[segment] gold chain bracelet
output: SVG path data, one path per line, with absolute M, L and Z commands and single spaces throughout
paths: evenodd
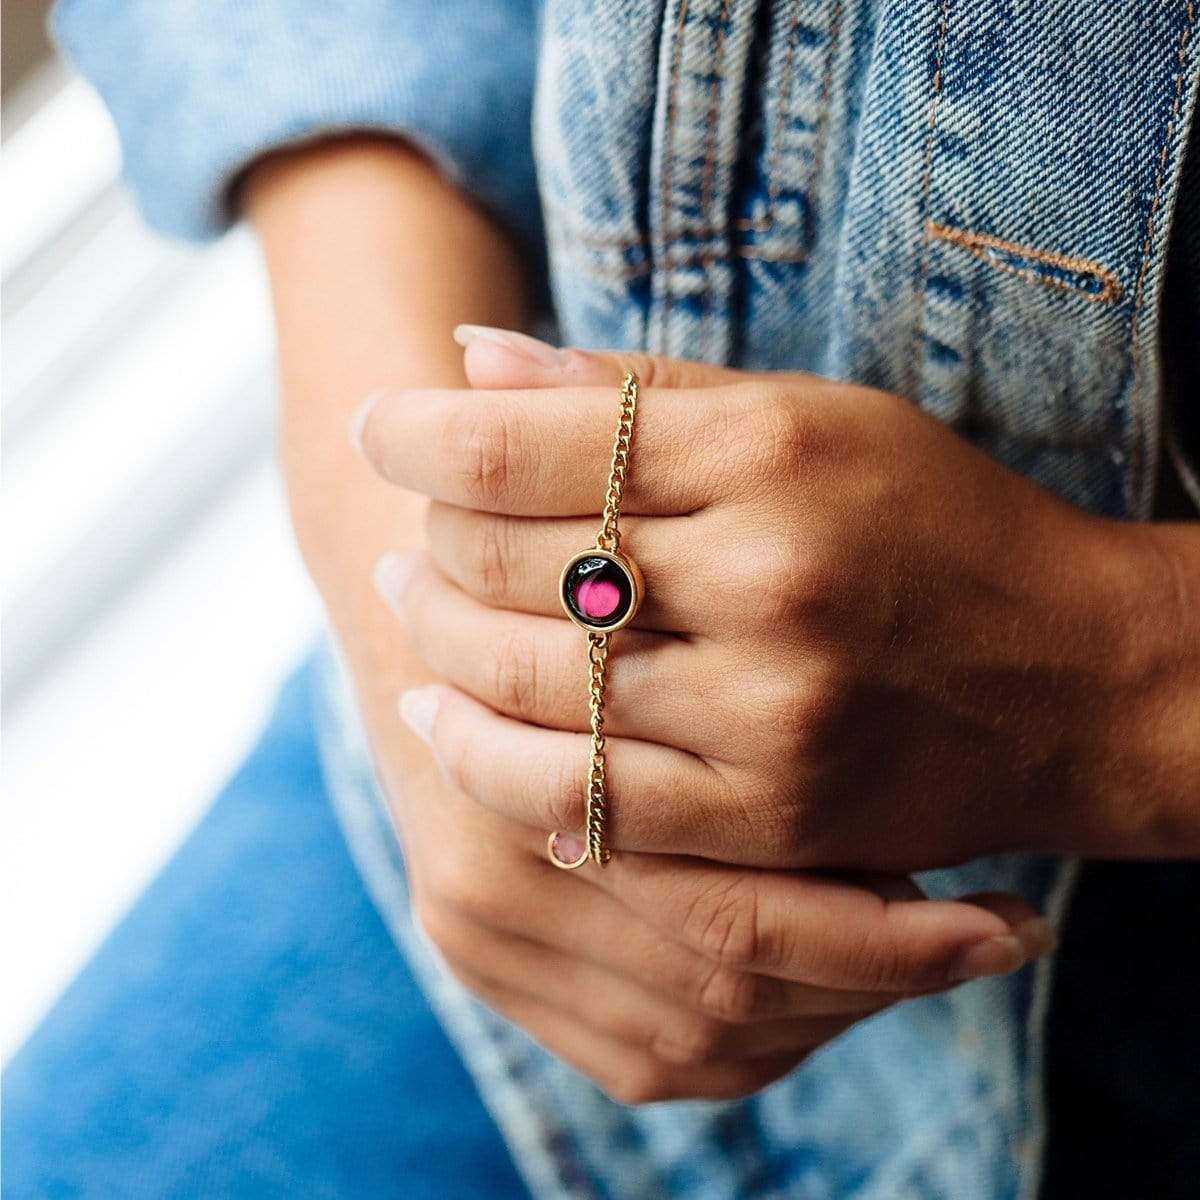
M 591 740 L 587 779 L 585 815 L 586 825 L 583 839 L 562 831 L 550 833 L 547 844 L 549 860 L 562 869 L 575 869 L 590 861 L 603 867 L 612 856 L 605 839 L 608 805 L 604 728 L 606 671 L 611 635 L 634 619 L 644 596 L 644 581 L 635 562 L 620 552 L 619 519 L 631 448 L 639 391 L 637 376 L 631 371 L 625 375 L 620 391 L 620 414 L 614 445 L 601 527 L 594 546 L 572 556 L 562 571 L 559 587 L 560 599 L 567 616 L 588 634 L 588 697 Z

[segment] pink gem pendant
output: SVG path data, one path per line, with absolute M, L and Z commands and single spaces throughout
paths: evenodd
M 602 634 L 614 632 L 631 622 L 640 607 L 644 591 L 644 582 L 640 571 L 632 560 L 618 553 L 597 548 L 591 548 L 575 555 L 566 563 L 560 578 L 560 599 L 565 612 L 572 621 L 590 633 Z

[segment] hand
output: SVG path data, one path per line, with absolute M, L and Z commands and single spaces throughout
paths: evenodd
M 1010 896 L 979 896 L 963 902 L 929 901 L 907 880 L 881 877 L 854 881 L 719 866 L 694 860 L 636 854 L 618 856 L 604 871 L 564 873 L 545 861 L 545 836 L 481 808 L 449 786 L 421 779 L 404 785 L 399 806 L 417 913 L 451 970 L 467 987 L 616 1099 L 631 1104 L 679 1098 L 732 1098 L 754 1092 L 792 1069 L 810 1053 L 862 1019 L 909 996 L 942 990 L 963 979 L 1010 971 L 1053 945 L 1053 934 L 1026 904 Z
M 615 638 L 608 697 L 612 846 L 763 866 L 919 869 L 1018 848 L 1101 853 L 1174 853 L 1146 794 L 1146 735 L 1146 683 L 1164 677 L 1165 643 L 1138 612 L 1164 575 L 1160 555 L 1126 527 L 1087 516 L 1001 466 L 894 395 L 800 375 L 754 376 L 660 360 L 639 360 L 643 389 L 623 516 L 624 546 L 644 570 L 649 598 L 634 625 Z M 482 804 L 541 829 L 582 829 L 586 721 L 579 632 L 560 616 L 556 583 L 562 562 L 594 540 L 610 451 L 620 367 L 631 358 L 525 348 L 529 342 L 492 334 L 472 340 L 465 360 L 474 391 L 418 391 L 383 396 L 363 416 L 361 442 L 382 477 L 430 496 L 430 552 L 396 603 L 417 652 L 452 686 L 433 689 L 432 747 L 451 779 Z M 1177 804 L 1194 775 L 1155 773 Z
M 458 974 L 505 1013 L 622 1098 L 727 1095 L 759 1086 L 788 1068 L 812 1045 L 902 994 L 1014 968 L 1045 944 L 1045 934 L 1025 905 L 996 896 L 962 904 L 917 903 L 912 885 L 880 879 L 869 886 L 774 879 L 758 884 L 752 872 L 727 877 L 717 868 L 682 869 L 672 860 L 646 858 L 604 876 L 612 891 L 566 879 L 543 858 L 544 836 L 482 808 L 446 782 L 425 749 L 396 719 L 398 691 L 430 678 L 371 587 L 371 567 L 385 548 L 419 543 L 426 510 L 422 498 L 382 485 L 351 450 L 343 432 L 354 395 L 388 381 L 462 384 L 461 362 L 447 334 L 457 316 L 472 312 L 510 320 L 521 289 L 515 262 L 499 235 L 422 161 L 397 145 L 355 139 L 281 155 L 253 171 L 243 194 L 263 243 L 276 299 L 284 411 L 284 461 L 297 534 L 353 674 L 380 777 L 401 833 L 417 913 Z

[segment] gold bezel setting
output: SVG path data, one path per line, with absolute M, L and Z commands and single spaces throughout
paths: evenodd
M 589 633 L 608 634 L 623 628 L 633 620 L 640 608 L 644 594 L 644 581 L 640 570 L 634 561 L 619 553 L 592 547 L 572 556 L 565 565 L 560 575 L 559 586 L 559 599 L 565 613 L 572 622 Z M 567 589 L 571 573 L 580 562 L 595 558 L 602 559 L 615 565 L 623 574 L 629 585 L 630 600 L 623 615 L 617 621 L 608 623 L 590 622 L 571 605 L 567 595 Z

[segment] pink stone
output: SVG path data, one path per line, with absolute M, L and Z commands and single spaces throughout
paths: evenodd
M 567 865 L 573 865 L 585 854 L 586 848 L 583 839 L 571 833 L 559 831 L 555 835 L 552 842 L 552 852 L 555 858 L 560 862 Z
M 616 584 L 604 579 L 585 579 L 577 588 L 576 596 L 578 605 L 585 615 L 595 620 L 602 620 L 610 616 L 617 608 L 621 601 L 621 593 Z

